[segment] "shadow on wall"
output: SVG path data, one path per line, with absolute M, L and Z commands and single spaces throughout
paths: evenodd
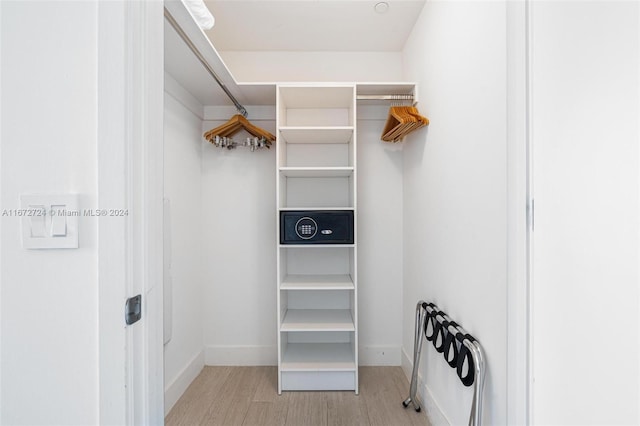
M 421 166 L 423 162 L 425 147 L 428 140 L 429 126 L 425 126 L 412 134 L 406 137 L 403 141 L 398 143 L 403 144 L 403 148 L 406 152 L 403 163 L 403 170 L 408 171 Z

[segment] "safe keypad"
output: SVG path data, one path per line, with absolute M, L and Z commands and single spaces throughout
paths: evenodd
M 300 238 L 305 239 L 310 239 L 316 234 L 317 230 L 317 226 L 314 220 L 310 218 L 306 217 L 299 220 L 296 227 L 296 232 Z

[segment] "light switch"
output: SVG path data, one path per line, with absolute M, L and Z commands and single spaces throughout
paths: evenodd
M 43 238 L 47 236 L 46 229 L 46 210 L 44 205 L 29 205 L 28 208 L 30 223 L 29 229 L 31 237 L 36 238 Z
M 29 249 L 45 249 L 78 248 L 78 218 L 80 214 L 78 207 L 78 194 L 22 194 L 20 198 L 21 202 L 21 208 L 24 213 L 22 217 L 22 235 L 23 247 Z
M 51 205 L 51 237 L 63 237 L 67 235 L 66 212 L 66 205 Z

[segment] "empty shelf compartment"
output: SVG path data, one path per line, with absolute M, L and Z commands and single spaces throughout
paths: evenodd
M 282 357 L 281 371 L 354 371 L 356 367 L 354 356 L 351 343 L 288 343 Z
M 355 327 L 351 311 L 347 309 L 290 309 L 286 311 L 280 330 L 284 332 L 297 331 L 354 331 Z
M 281 286 L 281 290 L 349 290 L 354 289 L 354 284 L 350 275 L 343 274 L 342 275 L 318 274 L 316 275 L 287 275 L 282 282 Z
M 350 142 L 353 136 L 354 128 L 351 126 L 336 126 L 332 127 L 281 127 L 280 132 L 285 143 L 312 144 L 346 144 Z

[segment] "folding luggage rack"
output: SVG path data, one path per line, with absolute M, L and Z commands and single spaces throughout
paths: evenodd
M 437 352 L 442 353 L 449 366 L 456 369 L 458 377 L 466 387 L 474 386 L 474 393 L 469 422 L 470 426 L 481 426 L 482 420 L 482 411 L 483 391 L 485 376 L 485 360 L 483 350 L 479 342 L 433 303 L 428 303 L 421 300 L 416 306 L 413 368 L 410 387 L 410 396 L 402 402 L 405 408 L 410 404 L 414 405 L 416 411 L 422 410 L 416 397 L 418 380 L 419 363 L 423 344 L 422 334 L 428 340 L 432 342 Z

